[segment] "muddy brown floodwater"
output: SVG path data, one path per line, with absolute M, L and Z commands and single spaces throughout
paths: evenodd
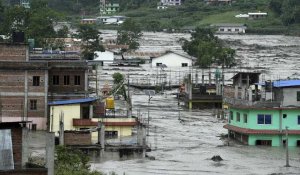
M 290 147 L 290 165 L 293 167 L 284 167 L 285 163 L 285 150 L 281 147 L 268 147 L 248 146 L 232 143 L 231 146 L 223 146 L 225 142 L 219 138 L 220 134 L 226 134 L 227 130 L 223 129 L 224 121 L 216 118 L 213 114 L 213 110 L 199 110 L 189 111 L 177 105 L 177 99 L 167 90 L 165 95 L 155 95 L 151 100 L 150 109 L 151 121 L 150 136 L 147 138 L 153 150 L 147 154 L 155 157 L 155 161 L 145 158 L 133 158 L 118 160 L 107 160 L 105 161 L 93 159 L 92 165 L 92 169 L 100 170 L 105 172 L 109 172 L 113 171 L 120 175 L 124 174 L 129 175 L 151 175 L 156 174 L 185 175 L 214 174 L 236 175 L 245 174 L 300 174 L 300 151 L 299 147 Z M 228 41 L 228 44 L 237 50 L 237 57 L 242 64 L 232 69 L 239 70 L 249 69 L 249 67 L 259 67 L 263 69 L 266 77 L 273 79 L 280 78 L 300 78 L 299 72 L 300 66 L 300 37 L 274 36 L 242 35 L 223 35 L 219 37 Z M 189 38 L 188 34 L 145 33 L 142 42 L 141 50 L 150 50 L 154 51 L 169 48 L 173 50 L 181 51 L 179 44 L 175 40 L 181 37 Z M 147 104 L 148 96 L 137 90 L 132 90 L 133 96 L 133 112 L 140 108 L 145 118 L 147 114 Z M 116 70 L 106 69 L 101 71 L 102 83 L 111 81 L 111 76 Z M 224 160 L 220 162 L 215 162 L 209 159 L 215 155 L 220 155 Z M 104 34 L 107 38 L 114 36 L 114 31 L 105 31 Z M 136 72 L 146 75 L 148 71 L 140 67 Z M 134 73 L 125 69 L 123 73 Z M 180 110 L 180 120 L 178 119 Z M 227 75 L 229 79 L 231 75 Z

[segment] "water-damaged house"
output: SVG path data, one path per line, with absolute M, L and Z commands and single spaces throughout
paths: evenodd
M 225 97 L 224 101 L 229 107 L 229 112 L 228 123 L 223 127 L 228 129 L 230 137 L 235 139 L 247 145 L 259 145 L 280 146 L 288 144 L 290 146 L 300 146 L 300 80 L 278 80 L 273 82 L 269 81 L 254 84 L 255 88 L 251 88 L 251 84 L 245 88 L 235 89 L 235 97 Z M 286 134 L 289 136 L 287 140 Z M 261 89 L 256 87 L 261 86 Z

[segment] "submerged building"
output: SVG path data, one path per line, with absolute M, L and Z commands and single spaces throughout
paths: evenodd
M 228 123 L 223 127 L 228 129 L 230 137 L 235 139 L 247 145 L 258 145 L 279 146 L 286 145 L 288 139 L 288 146 L 300 146 L 300 80 L 280 80 L 272 82 L 268 82 L 249 84 L 249 74 L 247 81 L 248 86 L 244 86 L 241 88 L 235 87 L 235 97 L 225 97 L 224 101 L 229 107 L 229 112 Z M 256 76 L 259 74 L 251 74 Z M 289 136 L 287 140 L 286 134 Z M 237 81 L 240 83 L 243 81 Z

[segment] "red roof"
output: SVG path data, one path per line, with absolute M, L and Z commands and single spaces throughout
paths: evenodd
M 239 127 L 230 125 L 226 124 L 228 125 L 224 125 L 223 127 L 229 130 L 244 134 L 268 134 L 272 135 L 285 134 L 285 131 L 281 132 L 278 130 L 259 130 L 244 128 Z M 300 135 L 300 130 L 288 130 L 288 134 L 296 135 Z

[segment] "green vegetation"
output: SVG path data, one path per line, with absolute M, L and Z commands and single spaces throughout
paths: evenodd
M 98 31 L 94 25 L 80 25 L 78 28 L 78 33 L 77 37 L 81 39 L 83 44 L 82 45 L 82 55 L 84 59 L 89 60 L 93 60 L 94 58 L 94 53 L 95 51 L 99 51 L 104 52 L 105 50 L 103 46 L 100 41 L 101 41 L 100 36 L 101 33 Z
M 114 92 L 111 93 L 115 93 L 115 89 L 116 90 L 118 90 L 118 92 L 116 92 L 117 94 L 122 95 L 123 95 L 126 102 L 127 98 L 126 91 L 123 81 L 124 83 L 124 75 L 118 72 L 117 72 L 112 75 L 114 84 L 115 85 L 114 90 Z
M 139 44 L 138 40 L 141 38 L 142 34 L 140 26 L 133 20 L 131 19 L 127 19 L 121 26 L 117 34 L 117 43 L 120 44 L 128 45 L 128 49 L 123 51 L 134 50 L 138 49 L 139 45 Z
M 90 171 L 89 157 L 78 150 L 64 147 L 60 146 L 57 146 L 55 150 L 55 175 L 104 175 L 103 173 L 96 171 Z
M 188 54 L 193 56 L 197 58 L 196 64 L 201 67 L 210 67 L 213 63 L 229 67 L 233 65 L 234 64 L 234 60 L 235 50 L 234 50 L 230 48 L 225 48 L 224 45 L 221 40 L 214 36 L 214 35 L 211 29 L 196 28 L 195 32 L 191 34 L 192 36 L 190 41 L 183 39 L 183 47 L 182 45 L 183 50 L 187 52 Z

